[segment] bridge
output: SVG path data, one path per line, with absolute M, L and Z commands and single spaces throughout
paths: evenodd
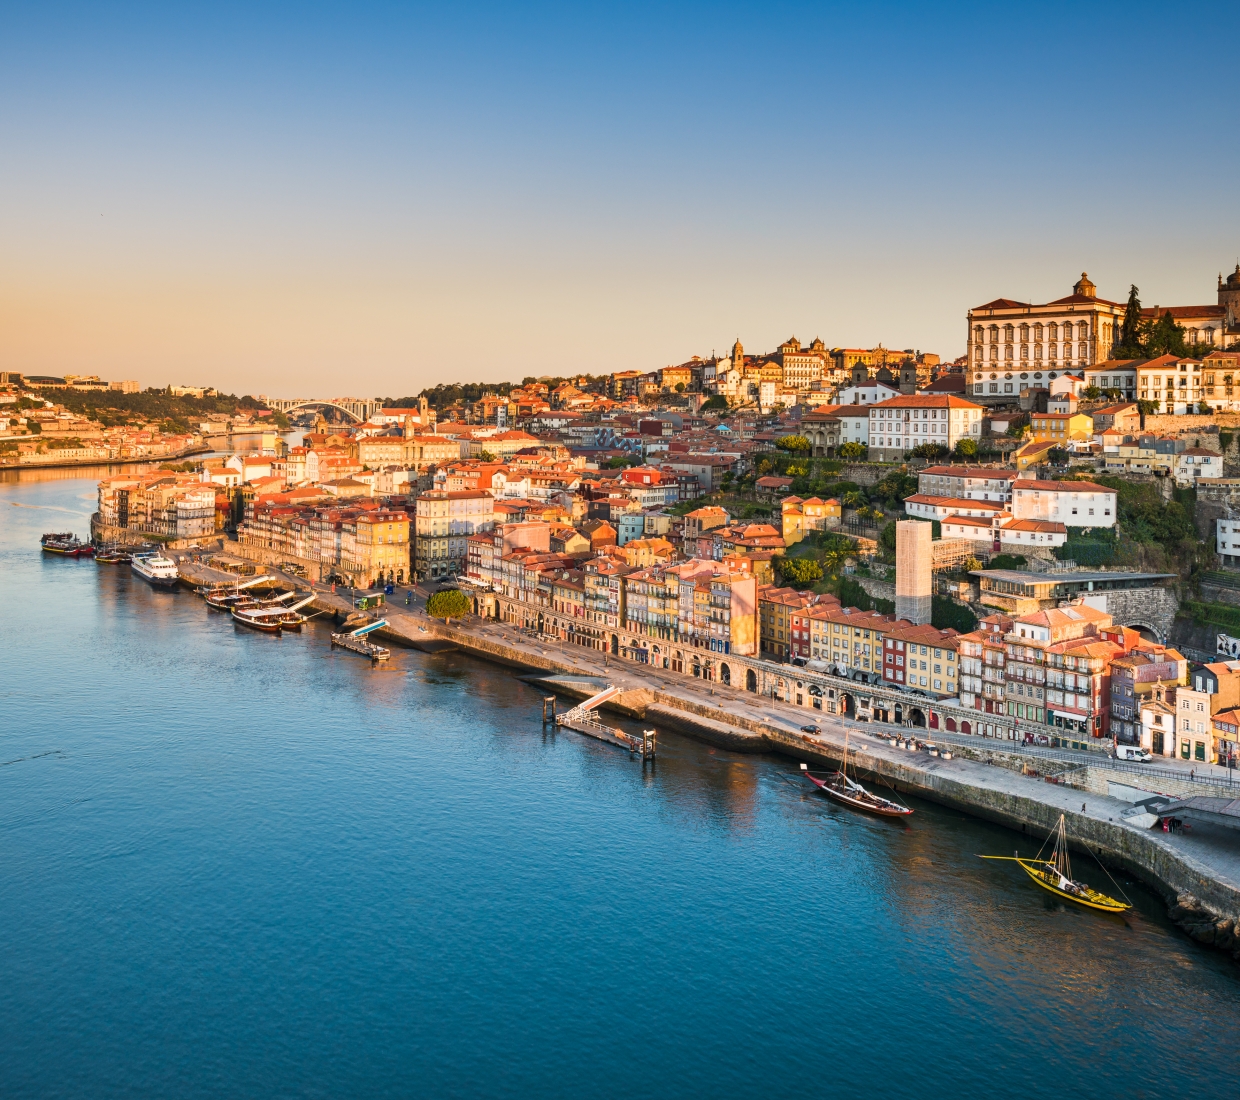
M 260 395 L 259 399 L 269 408 L 286 414 L 304 408 L 332 408 L 337 409 L 358 422 L 365 422 L 382 407 L 382 400 L 344 397 L 331 399 L 315 399 L 311 398 L 283 399 L 271 398 Z

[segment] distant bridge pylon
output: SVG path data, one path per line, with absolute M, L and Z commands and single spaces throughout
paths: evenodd
M 382 401 L 375 399 L 343 398 L 329 399 L 300 398 L 296 399 L 280 399 L 264 397 L 260 399 L 270 408 L 286 414 L 302 408 L 315 407 L 327 407 L 337 409 L 358 422 L 365 422 L 382 407 Z

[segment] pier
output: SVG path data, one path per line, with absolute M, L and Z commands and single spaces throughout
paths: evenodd
M 619 691 L 613 684 L 583 701 L 568 711 L 556 715 L 552 696 L 550 718 L 554 724 L 618 746 L 641 756 L 643 760 L 653 760 L 656 754 L 657 738 L 655 730 L 644 730 L 640 737 L 603 724 L 595 712 L 598 708 L 618 695 Z M 546 703 L 544 699 L 544 721 L 548 717 Z

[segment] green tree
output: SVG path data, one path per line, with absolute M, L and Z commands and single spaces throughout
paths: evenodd
M 893 520 L 884 527 L 878 540 L 881 548 L 890 553 L 894 553 L 896 546 L 896 521 Z
M 947 457 L 949 453 L 948 447 L 941 443 L 924 443 L 914 447 L 912 453 L 914 457 L 932 460 L 939 460 Z
M 1095 385 L 1089 385 L 1084 391 L 1084 396 L 1090 400 L 1097 400 L 1101 395 L 1101 390 Z
M 1199 402 L 1198 409 L 1199 414 L 1204 415 L 1208 415 L 1212 413 L 1212 408 L 1207 401 L 1203 400 Z
M 1142 417 L 1157 414 L 1160 406 L 1160 400 L 1151 400 L 1139 399 L 1137 402 L 1139 412 Z
M 808 453 L 811 448 L 810 443 L 806 436 L 802 435 L 788 435 L 776 441 L 776 446 L 785 451 L 793 453 Z
M 867 499 L 864 494 L 857 490 L 845 492 L 841 498 L 841 502 L 844 507 L 851 508 L 859 508 L 866 504 Z
M 1017 439 L 1022 438 L 1031 431 L 1029 423 L 1023 424 L 1011 424 L 1006 431 L 1006 436 Z
M 968 459 L 975 458 L 978 453 L 978 444 L 976 440 L 967 437 L 959 440 L 955 448 L 956 457 L 963 459 Z
M 471 611 L 470 601 L 464 593 L 457 589 L 447 589 L 434 592 L 428 599 L 426 606 L 427 614 L 435 618 L 441 618 L 450 622 L 452 618 L 462 619 Z
M 778 556 L 776 560 L 777 567 L 784 582 L 795 586 L 806 587 L 822 579 L 823 575 L 822 566 L 815 560 L 808 558 L 789 558 L 785 556 Z
M 1138 288 L 1134 285 L 1130 285 L 1130 293 L 1121 327 L 1119 342 L 1111 348 L 1112 357 L 1120 359 L 1132 359 L 1146 357 L 1144 342 L 1146 323 L 1143 317 Z
M 865 460 L 868 456 L 868 449 L 866 445 L 858 442 L 849 442 L 842 445 L 839 449 L 838 453 L 841 458 L 852 460 Z
M 707 399 L 701 407 L 700 411 L 705 412 L 717 411 L 726 412 L 729 406 L 726 397 L 719 395 L 714 395 Z
M 1049 463 L 1053 465 L 1064 466 L 1069 463 L 1071 456 L 1070 452 L 1062 448 L 1051 448 L 1047 454 L 1047 459 Z
M 1190 353 L 1185 340 L 1185 330 L 1175 320 L 1171 312 L 1167 311 L 1160 319 L 1148 326 L 1144 346 L 1146 355 L 1152 357 L 1167 354 L 1183 357 Z
M 1004 553 L 992 557 L 986 568 L 1000 570 L 1018 570 L 1028 562 L 1024 556 Z

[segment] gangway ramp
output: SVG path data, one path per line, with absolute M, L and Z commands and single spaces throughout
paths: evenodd
M 640 755 L 643 760 L 655 758 L 657 745 L 656 730 L 646 730 L 639 736 L 606 725 L 600 721 L 595 711 L 600 706 L 621 694 L 621 689 L 614 685 L 610 685 L 564 713 L 554 715 L 555 724 L 626 749 L 633 754 Z

